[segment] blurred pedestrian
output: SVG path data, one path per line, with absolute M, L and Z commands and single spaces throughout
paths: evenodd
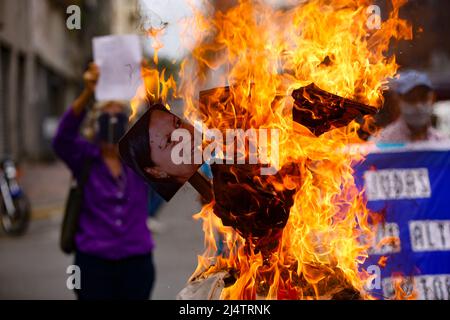
M 383 143 L 398 143 L 424 141 L 437 141 L 444 140 L 445 136 L 441 134 L 432 127 L 433 107 L 435 99 L 435 94 L 433 90 L 431 81 L 426 74 L 413 70 L 409 70 L 399 74 L 399 78 L 393 81 L 390 89 L 392 90 L 398 105 L 400 115 L 398 119 L 383 130 L 375 137 L 375 141 Z
M 84 185 L 84 194 L 75 241 L 76 247 L 75 264 L 81 268 L 81 289 L 76 291 L 79 300 L 110 300 L 114 299 L 137 300 L 147 300 L 150 296 L 154 280 L 154 268 L 152 252 L 154 245 L 150 231 L 147 227 L 149 187 L 131 169 L 124 165 L 119 156 L 118 141 L 125 132 L 128 122 L 127 107 L 122 103 L 113 101 L 105 104 L 97 121 L 97 132 L 95 141 L 91 143 L 79 135 L 80 127 L 87 113 L 87 108 L 93 96 L 99 76 L 99 68 L 92 63 L 84 75 L 85 89 L 63 116 L 53 143 L 55 152 L 68 166 L 76 179 L 80 180 L 85 165 L 90 162 L 88 179 Z

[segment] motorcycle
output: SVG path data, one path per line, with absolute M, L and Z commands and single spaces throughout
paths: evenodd
M 22 236 L 26 231 L 30 221 L 31 211 L 30 202 L 18 182 L 18 174 L 16 164 L 10 159 L 5 159 L 0 164 L 0 222 L 5 233 L 10 236 Z

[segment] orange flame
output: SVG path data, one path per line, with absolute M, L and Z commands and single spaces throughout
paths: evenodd
M 394 274 L 392 278 L 391 278 L 394 295 L 390 300 L 417 300 L 418 294 L 415 288 L 415 281 L 413 277 L 405 277 L 399 274 Z
M 384 256 L 381 256 L 377 263 L 380 267 L 385 268 L 388 260 L 388 257 Z
M 382 103 L 382 91 L 388 79 L 396 74 L 398 67 L 394 57 L 386 56 L 391 39 L 412 39 L 411 28 L 405 21 L 398 18 L 399 8 L 406 2 L 401 0 L 393 1 L 393 10 L 377 31 L 367 28 L 369 0 L 313 0 L 283 9 L 275 9 L 261 1 L 242 0 L 225 11 L 218 11 L 205 4 L 203 10 L 194 8 L 194 19 L 189 22 L 190 36 L 198 42 L 191 55 L 182 64 L 180 93 L 185 103 L 185 116 L 192 121 L 201 120 L 209 129 L 248 128 L 278 129 L 280 133 L 279 146 L 280 167 L 293 162 L 300 167 L 300 176 L 285 175 L 282 182 L 273 182 L 276 189 L 296 190 L 293 206 L 279 245 L 268 259 L 260 253 L 245 251 L 245 240 L 214 215 L 212 204 L 206 206 L 195 218 L 203 220 L 206 248 L 194 276 L 209 274 L 227 269 L 235 274 L 237 281 L 223 290 L 222 299 L 312 299 L 335 298 L 347 288 L 352 288 L 364 298 L 370 298 L 363 288 L 368 275 L 361 267 L 368 255 L 368 245 L 361 242 L 362 238 L 373 239 L 373 231 L 368 221 L 369 214 L 362 196 L 355 186 L 352 165 L 364 157 L 360 154 L 348 154 L 343 151 L 348 144 L 360 141 L 357 135 L 358 124 L 354 122 L 346 128 L 336 129 L 317 138 L 305 128 L 293 122 L 291 114 L 292 102 L 290 96 L 293 90 L 314 83 L 326 91 L 367 104 L 380 107 Z M 210 78 L 217 79 L 221 86 L 229 85 L 232 102 L 228 105 L 222 104 L 220 90 L 203 103 L 198 103 L 198 92 L 209 85 Z M 217 256 L 216 234 L 223 237 L 224 252 Z
M 153 40 L 152 47 L 154 51 L 153 64 L 152 65 L 145 61 L 142 62 L 141 73 L 143 80 L 143 84 L 138 89 L 135 96 L 131 101 L 132 114 L 131 115 L 130 120 L 135 119 L 138 113 L 139 107 L 145 102 L 166 104 L 166 108 L 171 109 L 167 104 L 167 102 L 170 96 L 176 97 L 177 93 L 177 85 L 172 74 L 166 79 L 166 70 L 159 71 L 158 66 L 159 62 L 158 53 L 163 48 L 163 44 L 160 39 L 160 36 L 164 33 L 164 28 L 158 29 L 153 28 L 147 31 L 147 35 Z

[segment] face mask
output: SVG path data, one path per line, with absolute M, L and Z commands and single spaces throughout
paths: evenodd
M 98 136 L 101 141 L 110 144 L 117 144 L 122 137 L 126 132 L 128 122 L 128 118 L 126 114 L 122 113 L 114 114 L 113 115 L 106 113 L 102 113 L 98 119 L 98 125 L 99 127 Z
M 428 103 L 421 103 L 411 104 L 401 101 L 400 104 L 400 108 L 402 117 L 408 126 L 414 129 L 416 128 L 418 129 L 430 126 L 433 112 L 432 106 Z

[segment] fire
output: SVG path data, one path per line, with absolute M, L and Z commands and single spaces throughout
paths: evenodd
M 398 67 L 394 57 L 386 57 L 391 39 L 411 38 L 411 29 L 406 22 L 398 18 L 398 11 L 405 1 L 395 1 L 388 19 L 376 30 L 368 30 L 367 26 L 369 1 L 339 0 L 314 0 L 283 9 L 275 9 L 261 1 L 242 1 L 225 11 L 217 11 L 205 5 L 205 10 L 194 9 L 195 16 L 188 24 L 191 30 L 190 36 L 197 41 L 191 55 L 183 64 L 180 93 L 186 105 L 185 116 L 192 121 L 201 120 L 206 127 L 222 130 L 229 128 L 255 128 L 278 129 L 280 133 L 279 157 L 281 167 L 294 163 L 299 168 L 300 176 L 284 174 L 282 182 L 274 181 L 272 186 L 278 190 L 295 190 L 294 203 L 277 247 L 268 255 L 256 250 L 254 245 L 250 244 L 250 251 L 244 238 L 214 215 L 213 205 L 208 205 L 195 217 L 202 220 L 205 234 L 206 252 L 199 259 L 199 264 L 194 276 L 211 274 L 222 270 L 232 270 L 236 275 L 236 282 L 223 290 L 222 299 L 308 299 L 337 298 L 345 289 L 352 288 L 366 298 L 371 298 L 364 292 L 364 285 L 369 276 L 360 267 L 367 257 L 368 246 L 361 239 L 372 239 L 373 231 L 369 223 L 369 214 L 362 196 L 355 186 L 352 164 L 363 159 L 362 155 L 341 152 L 347 144 L 359 142 L 357 134 L 358 125 L 354 122 L 346 128 L 333 130 L 319 137 L 313 135 L 303 127 L 293 122 L 290 110 L 292 106 L 291 91 L 313 83 L 323 90 L 373 106 L 380 107 L 382 103 L 382 91 L 387 79 L 395 75 Z M 222 86 L 230 85 L 227 101 L 223 100 L 224 90 L 218 90 L 204 101 L 198 103 L 198 93 L 212 77 L 218 78 Z M 217 248 L 216 239 L 218 233 L 224 240 L 225 252 L 216 257 Z
M 218 11 L 206 1 L 200 9 L 193 6 L 194 17 L 184 22 L 188 29 L 181 40 L 189 39 L 196 44 L 182 64 L 178 91 L 176 83 L 153 69 L 144 68 L 144 85 L 137 96 L 137 101 L 149 95 L 156 100 L 166 100 L 169 89 L 174 89 L 185 104 L 185 116 L 192 122 L 200 120 L 207 129 L 275 129 L 279 131 L 279 169 L 295 165 L 296 173 L 281 171 L 282 179 L 267 179 L 266 183 L 279 192 L 286 190 L 293 193 L 293 202 L 286 225 L 271 248 L 265 252 L 232 228 L 224 225 L 214 212 L 214 203 L 206 205 L 195 218 L 203 221 L 206 250 L 198 259 L 198 266 L 193 277 L 203 277 L 227 269 L 237 280 L 223 290 L 221 299 L 293 299 L 372 298 L 364 289 L 364 285 L 371 277 L 361 266 L 367 257 L 374 231 L 369 222 L 369 212 L 361 192 L 356 188 L 352 166 L 363 159 L 364 154 L 343 152 L 349 144 L 361 142 L 356 133 L 360 126 L 354 121 L 347 127 L 332 130 L 318 137 L 312 134 L 308 129 L 293 121 L 292 114 L 293 103 L 291 95 L 294 90 L 313 84 L 331 93 L 379 108 L 382 104 L 382 91 L 389 78 L 395 76 L 398 66 L 394 57 L 387 54 L 391 39 L 409 39 L 413 36 L 409 24 L 398 17 L 399 9 L 406 1 L 394 0 L 388 19 L 381 24 L 379 29 L 371 30 L 367 27 L 369 0 L 318 0 L 304 1 L 279 10 L 261 1 L 241 0 L 226 11 Z M 226 98 L 224 89 L 217 89 L 199 103 L 199 92 L 209 86 L 212 78 L 218 80 L 220 86 L 229 86 Z M 217 235 L 221 236 L 223 248 L 218 256 Z
M 383 268 L 386 267 L 387 261 L 388 261 L 388 257 L 384 256 L 381 256 L 377 264 L 381 267 Z
M 166 78 L 165 69 L 159 72 L 158 66 L 159 62 L 158 53 L 163 48 L 163 44 L 159 38 L 164 34 L 165 28 L 152 28 L 147 30 L 147 34 L 152 40 L 152 47 L 154 51 L 153 64 L 151 64 L 146 61 L 142 61 L 141 71 L 143 83 L 138 89 L 135 96 L 131 101 L 132 115 L 131 113 L 130 120 L 135 119 L 139 111 L 139 107 L 145 102 L 149 101 L 154 103 L 159 102 L 167 102 L 170 95 L 176 98 L 177 86 L 175 79 L 174 81 L 173 74 Z
M 407 278 L 400 274 L 394 274 L 392 278 L 391 278 L 394 295 L 390 300 L 416 300 L 418 296 L 417 292 L 414 285 L 414 278 Z

